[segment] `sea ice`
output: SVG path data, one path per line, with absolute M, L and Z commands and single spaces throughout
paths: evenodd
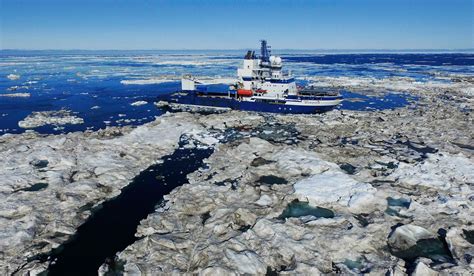
M 439 153 L 437 154 L 430 154 L 426 160 L 415 165 L 416 166 L 401 163 L 391 176 L 392 177 L 398 179 L 399 183 L 408 187 L 419 186 L 423 186 L 430 188 L 445 190 L 449 190 L 453 185 L 456 187 L 461 183 L 468 183 L 474 180 L 474 163 L 462 154 L 452 155 L 448 153 Z
M 392 248 L 399 250 L 407 250 L 412 247 L 416 245 L 417 241 L 424 239 L 431 239 L 436 238 L 436 235 L 430 232 L 422 227 L 415 225 L 402 225 L 404 226 L 397 227 L 391 235 L 388 240 L 388 241 Z
M 129 127 L 119 128 L 110 128 L 96 132 L 77 132 L 61 135 L 53 135 L 43 136 L 33 132 L 19 135 L 4 135 L 0 137 L 0 158 L 2 162 L 0 169 L 0 223 L 2 230 L 0 234 L 0 242 L 2 249 L 2 258 L 0 258 L 0 274 L 8 274 L 23 266 L 26 259 L 40 253 L 46 253 L 66 240 L 74 231 L 90 214 L 90 208 L 108 198 L 116 196 L 122 187 L 126 186 L 134 176 L 163 156 L 172 152 L 178 145 L 178 141 L 183 134 L 189 131 L 194 135 L 199 135 L 199 129 L 203 130 L 201 124 L 196 123 L 196 118 L 187 114 L 163 115 L 154 122 L 133 129 Z M 23 268 L 29 270 L 38 268 L 36 260 Z M 36 190 L 36 183 L 48 183 L 47 187 Z
M 129 105 L 136 106 L 140 106 L 148 104 L 148 102 L 144 101 L 136 101 L 132 103 Z
M 336 170 L 329 170 L 301 180 L 294 185 L 296 194 L 303 200 L 306 199 L 311 203 L 315 205 L 323 205 L 336 203 L 346 207 L 350 207 L 355 210 L 360 209 L 358 205 L 369 204 L 373 201 L 376 189 L 369 184 L 358 182 L 340 171 Z
M 121 80 L 120 83 L 126 85 L 140 85 L 157 84 L 176 81 L 178 80 L 172 79 L 153 78 L 149 78 L 151 79 L 141 79 L 125 80 Z
M 29 97 L 32 95 L 29 93 L 9 93 L 5 94 L 0 94 L 0 97 Z
M 8 79 L 13 80 L 18 80 L 20 77 L 20 75 L 14 74 L 9 74 L 7 77 Z
M 420 272 L 430 270 L 446 274 L 464 274 L 472 270 L 472 231 L 474 190 L 472 186 L 474 157 L 472 149 L 472 98 L 462 90 L 469 83 L 424 83 L 406 79 L 350 79 L 334 81 L 357 82 L 351 86 L 381 93 L 390 88 L 406 89 L 419 98 L 415 104 L 402 108 L 372 112 L 337 110 L 324 114 L 292 116 L 231 111 L 206 115 L 181 112 L 166 114 L 155 121 L 138 127 L 109 128 L 95 132 L 42 137 L 35 133 L 0 136 L 0 158 L 4 163 L 0 168 L 0 179 L 4 180 L 0 186 L 0 224 L 4 229 L 1 237 L 4 256 L 0 261 L 0 267 L 10 273 L 21 266 L 19 274 L 44 270 L 47 264 L 26 258 L 46 252 L 64 242 L 91 213 L 90 207 L 116 195 L 139 172 L 176 147 L 178 141 L 189 141 L 188 146 L 212 146 L 217 149 L 206 161 L 206 166 L 188 175 L 189 183 L 175 189 L 164 198 L 164 202 L 137 227 L 136 241 L 117 255 L 118 262 L 124 262 L 124 273 L 166 274 L 177 273 L 231 273 L 235 271 L 256 273 L 343 274 L 406 275 L 411 245 L 426 245 L 424 240 L 432 241 L 444 255 L 440 258 L 426 254 L 430 247 L 418 246 L 414 262 Z M 315 207 L 330 209 L 335 217 L 314 219 L 309 216 L 279 217 L 292 201 L 306 201 Z M 450 262 L 442 238 L 443 234 L 455 262 Z M 263 177 L 280 181 L 260 181 Z M 100 272 L 108 271 L 105 264 Z
M 83 119 L 71 114 L 71 112 L 67 110 L 62 110 L 58 111 L 50 111 L 34 112 L 22 120 L 17 123 L 22 128 L 34 128 L 46 125 L 54 125 L 59 126 L 69 124 L 80 124 L 85 123 Z

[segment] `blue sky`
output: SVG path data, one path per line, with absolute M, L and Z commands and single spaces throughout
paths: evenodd
M 1 34 L 0 48 L 5 49 L 240 49 L 258 46 L 258 39 L 266 38 L 274 48 L 311 49 L 459 49 L 474 48 L 473 26 L 474 0 L 284 0 L 193 0 L 81 0 L 0 0 Z

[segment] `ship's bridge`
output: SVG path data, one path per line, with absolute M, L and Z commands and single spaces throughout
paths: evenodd
M 238 69 L 237 73 L 240 81 L 241 88 L 254 91 L 257 90 L 263 90 L 269 96 L 276 93 L 274 96 L 281 95 L 284 93 L 289 94 L 297 94 L 295 79 L 288 75 L 285 75 L 282 71 L 282 57 L 270 55 L 271 51 L 265 40 L 261 40 L 261 55 L 257 58 L 254 51 L 248 51 L 244 58 L 243 67 Z

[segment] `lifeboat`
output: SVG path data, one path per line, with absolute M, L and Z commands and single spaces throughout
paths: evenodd
M 253 91 L 251 90 L 242 89 L 238 89 L 237 91 L 237 95 L 239 96 L 246 97 L 251 97 L 253 95 Z

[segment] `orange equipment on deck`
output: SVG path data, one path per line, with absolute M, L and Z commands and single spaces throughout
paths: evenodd
M 240 96 L 245 97 L 249 97 L 253 95 L 253 91 L 251 90 L 242 89 L 238 89 L 237 91 L 237 95 Z

